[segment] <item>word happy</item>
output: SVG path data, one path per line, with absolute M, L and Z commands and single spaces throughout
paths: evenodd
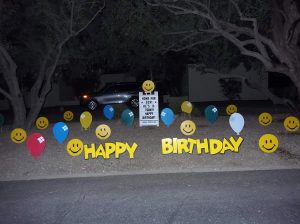
M 134 153 L 138 146 L 136 143 L 133 143 L 131 147 L 128 143 L 117 142 L 115 143 L 110 143 L 100 144 L 96 149 L 96 145 L 94 143 L 89 146 L 88 145 L 84 145 L 84 159 L 87 160 L 91 158 L 94 159 L 100 157 L 104 158 L 105 159 L 109 159 L 112 154 L 116 159 L 120 158 L 120 155 L 125 154 L 123 153 L 128 152 L 129 158 L 132 159 L 134 158 Z
M 223 140 L 213 139 L 209 139 L 205 138 L 201 141 L 200 139 L 192 139 L 190 138 L 186 139 L 168 138 L 162 139 L 162 154 L 171 154 L 169 153 L 178 154 L 182 154 L 183 152 L 191 154 L 200 154 L 204 153 L 213 155 L 216 154 L 223 154 L 228 150 L 232 151 L 233 152 L 239 152 L 239 148 L 242 142 L 243 142 L 243 137 L 239 137 L 236 141 L 233 137 L 230 137 L 228 141 L 225 137 Z

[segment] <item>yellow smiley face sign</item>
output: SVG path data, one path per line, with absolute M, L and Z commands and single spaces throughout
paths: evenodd
M 63 117 L 65 121 L 72 121 L 74 117 L 74 115 L 72 111 L 66 111 L 65 113 L 64 111 Z
M 73 139 L 68 142 L 67 147 L 66 149 L 69 155 L 72 156 L 78 156 L 82 153 L 83 149 L 83 142 L 79 139 Z
M 226 109 L 226 113 L 229 115 L 233 115 L 232 114 L 237 112 L 237 106 L 233 104 L 229 104 L 231 105 L 228 105 Z
M 104 140 L 110 137 L 111 133 L 111 130 L 109 126 L 104 124 L 99 125 L 96 129 L 95 132 L 95 133 L 97 137 L 98 138 L 102 140 Z
M 143 82 L 142 87 L 143 91 L 147 93 L 150 93 L 154 91 L 155 87 L 155 86 L 154 82 L 150 80 L 147 80 Z
M 45 117 L 39 117 L 36 121 L 36 127 L 41 130 L 43 130 L 47 128 L 49 124 L 49 122 L 47 118 Z
M 259 116 L 258 121 L 261 125 L 266 126 L 270 125 L 272 122 L 272 117 L 270 113 L 264 112 L 265 113 L 261 113 Z
M 180 128 L 180 129 L 182 133 L 183 134 L 187 136 L 192 135 L 193 135 L 196 130 L 196 126 L 194 122 L 190 120 L 186 120 L 182 122 Z
M 259 140 L 259 146 L 262 151 L 266 153 L 272 153 L 276 151 L 279 145 L 279 142 L 276 136 L 272 134 L 265 134 L 261 136 Z
M 291 116 L 287 117 L 284 121 L 284 126 L 287 131 L 292 132 L 296 132 L 299 128 L 299 119 L 296 117 Z
M 20 144 L 24 142 L 26 140 L 27 136 L 26 131 L 24 129 L 20 128 L 18 128 L 14 129 L 11 133 L 11 137 L 10 135 L 12 141 L 15 143 Z

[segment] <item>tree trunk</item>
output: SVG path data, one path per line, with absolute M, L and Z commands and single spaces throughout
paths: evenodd
M 30 101 L 31 99 L 30 105 L 30 109 L 27 117 L 25 126 L 28 128 L 32 127 L 36 118 L 37 118 L 45 102 L 46 97 L 51 90 L 51 86 L 52 78 L 56 69 L 58 61 L 61 55 L 61 46 L 58 50 L 54 50 L 51 54 L 46 56 L 44 63 L 45 67 L 43 66 L 38 78 L 35 83 L 32 89 L 31 94 Z
M 297 113 L 300 117 L 300 78 L 299 78 L 297 83 L 294 84 L 296 85 L 298 92 L 298 99 L 296 103 L 296 107 Z M 300 74 L 300 70 L 299 73 L 297 74 Z
M 100 7 L 87 22 L 83 24 L 81 28 L 75 31 L 73 25 L 74 19 L 74 1 L 71 1 L 70 15 L 70 26 L 68 31 L 63 39 L 56 44 L 53 51 L 46 55 L 44 62 L 41 64 L 40 71 L 38 75 L 35 83 L 31 91 L 31 97 L 30 110 L 26 118 L 26 108 L 23 96 L 20 89 L 16 72 L 17 67 L 10 55 L 4 47 L 0 45 L 0 68 L 3 73 L 4 79 L 7 85 L 9 91 L 8 92 L 1 88 L 1 93 L 3 94 L 10 100 L 14 115 L 13 127 L 24 127 L 28 129 L 32 126 L 40 111 L 44 103 L 46 96 L 50 92 L 51 88 L 51 81 L 57 65 L 63 47 L 71 38 L 76 36 L 86 29 L 96 18 L 103 10 L 105 7 L 105 0 L 102 7 Z M 57 33 L 61 34 L 61 26 L 57 26 Z M 65 20 L 67 21 L 62 21 L 63 23 L 69 21 L 69 20 Z M 81 5 L 79 8 L 81 9 Z
M 300 66 L 298 65 L 299 61 L 293 63 L 293 69 L 289 69 L 288 71 L 289 72 L 283 73 L 289 77 L 297 89 L 298 96 L 297 97 L 299 102 L 300 98 Z M 295 97 L 296 99 L 296 96 Z
M 23 96 L 21 92 L 16 73 L 17 71 L 17 67 L 14 61 L 9 54 L 5 48 L 1 45 L 0 46 L 0 68 L 7 86 L 8 90 L 8 92 L 4 91 L 6 96 L 10 102 L 11 105 L 13 110 L 14 116 L 13 127 L 23 127 L 26 119 L 26 109 Z
M 11 104 L 13 111 L 14 117 L 13 124 L 13 128 L 23 128 L 26 120 L 26 109 L 23 97 L 21 94 L 19 94 L 15 96 L 11 96 L 13 97 L 13 102 L 11 102 Z
M 292 72 L 287 72 L 282 74 L 284 74 L 290 78 L 292 82 L 295 86 L 297 88 L 297 92 L 298 96 L 294 95 L 293 98 L 293 100 L 287 99 L 285 99 L 286 104 L 288 104 L 294 111 L 295 112 L 299 115 L 300 115 L 300 76 L 299 78 L 300 70 L 300 66 L 295 66 L 296 69 Z
M 28 114 L 25 125 L 26 129 L 28 129 L 32 127 L 41 110 L 44 103 L 45 99 L 37 98 L 35 102 L 31 108 L 30 109 L 28 113 Z
M 21 128 L 25 126 L 24 125 L 26 118 L 26 108 L 23 96 L 20 89 L 19 85 L 18 80 L 13 78 L 14 77 L 16 77 L 16 69 L 13 69 L 10 74 L 8 74 L 10 78 L 9 77 L 10 81 L 8 86 L 9 88 L 11 97 L 12 97 L 11 105 L 13 110 L 14 116 L 13 126 L 14 128 L 21 127 Z

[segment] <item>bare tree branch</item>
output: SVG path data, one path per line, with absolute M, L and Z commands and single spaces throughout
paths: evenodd
M 244 17 L 240 9 L 236 3 L 232 0 L 230 0 L 237 10 L 241 20 L 245 21 L 249 21 L 253 23 L 253 29 L 248 28 L 244 27 L 238 27 L 237 25 L 217 19 L 213 12 L 204 4 L 198 1 L 192 0 L 182 0 L 165 3 L 160 3 L 160 1 L 150 2 L 146 0 L 147 4 L 149 4 L 156 7 L 161 6 L 163 7 L 175 15 L 181 14 L 179 15 L 188 14 L 195 15 L 208 20 L 213 30 L 218 32 L 218 33 L 238 47 L 240 51 L 243 55 L 251 56 L 256 58 L 264 64 L 267 68 L 271 69 L 273 66 L 272 62 L 267 52 L 263 42 L 271 46 L 271 50 L 275 48 L 275 55 L 277 55 L 279 51 L 270 39 L 264 38 L 259 34 L 258 29 L 257 22 L 255 18 L 250 18 Z M 244 42 L 237 37 L 242 34 L 244 34 L 248 36 L 254 40 L 249 39 Z M 259 52 L 252 50 L 247 49 L 246 46 L 250 44 L 254 44 L 255 40 L 255 45 L 259 51 Z M 179 3 L 185 3 L 187 2 L 195 6 L 192 10 Z M 190 44 L 190 47 L 196 46 L 194 44 Z M 201 43 L 202 41 L 198 42 Z
M 73 31 L 73 27 L 74 13 L 74 0 L 71 0 L 71 10 L 70 23 L 70 27 L 69 32 L 72 33 Z
M 10 55 L 4 47 L 0 44 L 0 55 L 1 53 L 0 61 L 1 59 L 3 69 L 4 69 L 8 68 L 12 66 L 13 66 L 15 70 L 17 66 L 16 65 L 14 61 L 11 57 Z
M 52 77 L 56 68 L 61 55 L 62 49 L 63 47 L 71 38 L 76 36 L 89 26 L 95 19 L 103 10 L 105 7 L 105 0 L 104 3 L 97 11 L 92 17 L 83 27 L 76 31 L 73 30 L 74 18 L 74 0 L 71 1 L 70 16 L 70 22 L 69 33 L 59 44 L 58 42 L 57 48 L 54 49 L 46 55 L 42 65 L 41 68 L 39 76 L 34 86 L 32 94 L 33 98 L 40 92 L 40 89 L 43 89 L 41 97 L 44 97 L 48 93 L 50 89 L 49 88 L 51 83 Z M 51 62 L 48 61 L 51 59 L 51 54 L 54 54 L 54 60 Z M 47 66 L 51 66 L 48 69 Z M 44 82 L 44 85 L 41 84 Z
M 196 30 L 187 30 L 185 31 L 168 32 L 165 32 L 162 34 L 167 35 L 181 35 L 186 34 L 197 33 Z
M 4 95 L 9 101 L 13 103 L 13 99 L 11 95 L 6 91 L 0 87 L 0 93 Z
M 103 6 L 99 8 L 95 14 L 93 16 L 82 28 L 75 32 L 74 36 L 76 36 L 88 27 L 96 18 L 104 9 L 106 5 L 106 3 L 104 0 Z
M 268 55 L 267 51 L 265 47 L 262 43 L 259 37 L 258 27 L 257 20 L 256 18 L 245 17 L 241 11 L 239 7 L 235 1 L 234 0 L 230 0 L 230 1 L 234 6 L 238 13 L 241 21 L 247 21 L 252 22 L 253 26 L 253 31 L 256 44 L 257 47 L 263 56 L 263 57 L 268 58 L 269 61 L 270 59 Z
M 218 34 L 214 34 L 216 35 L 211 35 L 211 36 L 203 40 L 194 41 L 193 43 L 185 45 L 182 47 L 175 47 L 179 45 L 179 43 L 183 42 L 187 39 L 191 37 L 191 36 L 186 37 L 179 41 L 166 48 L 163 52 L 165 53 L 171 50 L 171 51 L 178 52 L 188 49 L 189 49 L 197 45 L 204 44 L 205 44 L 221 36 Z M 200 33 L 195 33 L 192 35 L 197 35 Z
M 61 56 L 64 45 L 72 38 L 78 35 L 88 27 L 96 18 L 103 10 L 105 7 L 105 0 L 103 4 L 93 15 L 80 29 L 74 31 L 74 13 L 75 9 L 74 4 L 75 6 L 74 0 L 72 0 L 70 10 L 70 23 L 68 33 L 54 48 L 54 49 L 47 54 L 41 66 L 40 72 L 39 76 L 32 89 L 31 96 L 32 101 L 31 106 L 32 111 L 27 121 L 27 127 L 29 127 L 40 111 L 33 108 L 41 108 L 44 102 L 45 98 L 51 89 L 52 78 L 54 74 Z

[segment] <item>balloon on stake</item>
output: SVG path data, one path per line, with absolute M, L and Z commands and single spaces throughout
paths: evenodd
M 205 116 L 208 122 L 212 124 L 216 122 L 218 118 L 218 110 L 214 105 L 210 105 L 206 107 L 205 112 Z
M 115 112 L 114 108 L 110 105 L 106 105 L 103 109 L 103 113 L 105 117 L 109 120 L 111 120 L 114 116 Z
M 53 132 L 53 134 L 55 138 L 58 142 L 60 144 L 62 144 L 65 139 L 67 138 L 69 131 L 69 129 L 67 125 L 63 122 L 59 122 L 55 124 L 52 130 Z
M 234 132 L 236 132 L 237 135 L 240 135 L 240 133 L 243 129 L 244 125 L 244 120 L 243 116 L 239 113 L 234 113 L 230 116 L 229 121 L 229 123 Z
M 134 113 L 129 109 L 127 109 L 123 111 L 121 115 L 121 119 L 122 123 L 129 127 L 131 127 L 133 125 L 134 119 Z
M 164 124 L 168 127 L 173 123 L 174 119 L 174 111 L 173 113 L 172 109 L 168 108 L 164 108 L 161 112 L 161 119 Z
M 80 122 L 83 128 L 86 130 L 89 128 L 92 122 L 92 116 L 90 112 L 86 111 L 84 112 L 80 115 Z
M 182 112 L 189 114 L 191 114 L 193 108 L 192 103 L 188 101 L 184 101 L 181 105 L 181 108 Z
M 30 135 L 27 141 L 27 147 L 32 157 L 36 160 L 40 157 L 45 148 L 46 144 L 45 138 L 39 133 L 33 133 L 35 134 Z

